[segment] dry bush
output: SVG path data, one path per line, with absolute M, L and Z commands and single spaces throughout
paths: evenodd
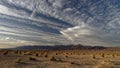
M 116 54 L 116 56 L 120 56 L 120 54 Z
M 29 60 L 37 60 L 37 59 L 33 57 L 29 57 Z
M 97 57 L 94 55 L 91 57 L 94 59 Z
M 55 58 L 53 55 L 50 59 L 50 61 L 58 61 L 62 62 L 62 59 L 60 58 Z
M 49 54 L 46 52 L 44 52 L 40 54 L 42 55 L 40 56 L 45 57 L 45 55 Z
M 45 57 L 47 58 L 48 56 L 46 53 Z
M 26 52 L 22 55 L 32 55 L 32 53 L 30 52 Z
M 100 56 L 103 58 L 106 56 L 103 54 Z
M 50 59 L 50 61 L 57 61 L 55 57 L 53 55 Z
M 55 54 L 58 55 L 58 53 Z
M 6 51 L 2 54 L 5 55 L 9 54 L 8 53 L 8 51 Z
M 18 54 L 18 51 L 13 52 L 16 54 Z
M 66 55 L 69 55 L 69 53 L 66 53 Z
M 85 55 L 85 53 L 82 53 L 82 55 Z
M 65 57 L 68 58 L 67 54 Z
M 112 57 L 115 58 L 115 54 L 112 54 Z
M 74 62 L 70 62 L 70 64 L 76 64 Z
M 34 55 L 37 57 L 40 55 L 37 53 Z
M 13 62 L 17 63 L 21 63 L 22 59 L 20 58 L 18 58 Z

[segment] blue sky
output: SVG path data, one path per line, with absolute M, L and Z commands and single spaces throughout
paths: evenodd
M 79 44 L 97 46 L 119 46 L 120 44 L 120 18 L 120 0 L 0 0 L 0 48 L 4 48 L 21 46 L 28 45 L 56 45 L 63 44 L 61 45 L 74 44 Z

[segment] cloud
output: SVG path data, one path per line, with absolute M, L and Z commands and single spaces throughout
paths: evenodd
M 5 38 L 0 38 L 1 42 L 0 44 L 3 44 L 8 47 L 10 43 L 10 47 L 11 47 L 13 43 L 14 46 L 27 45 L 38 45 L 42 44 L 46 45 L 63 44 L 79 44 L 92 45 L 115 46 L 120 45 L 119 40 L 120 42 L 120 36 L 119 38 L 120 31 L 120 27 L 119 29 L 120 24 L 119 21 L 120 21 L 119 17 L 120 13 L 119 11 L 120 9 L 116 6 L 119 6 L 119 2 L 111 0 L 107 1 L 108 0 L 103 1 L 101 0 L 97 1 L 87 0 L 88 1 L 80 0 L 33 0 L 1 0 L 0 3 L 0 36 Z M 116 4 L 113 3 L 115 2 Z

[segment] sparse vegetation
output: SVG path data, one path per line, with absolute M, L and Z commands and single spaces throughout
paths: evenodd
M 45 57 L 47 58 L 48 56 L 46 53 Z
M 21 63 L 22 59 L 20 58 L 18 58 L 13 62 L 17 63 Z
M 100 56 L 103 58 L 106 56 L 103 54 Z
M 32 53 L 30 52 L 25 52 L 24 55 L 32 55 Z
M 91 57 L 94 59 L 97 57 L 94 55 Z
M 67 54 L 65 57 L 68 58 Z
M 18 54 L 18 51 L 13 52 L 16 54 Z
M 74 62 L 69 62 L 72 64 L 74 64 Z
M 37 59 L 33 57 L 29 57 L 29 60 L 37 60 Z
M 57 52 L 56 55 L 58 55 Z
M 37 58 L 39 55 L 38 53 L 35 54 Z
M 57 61 L 53 55 L 50 59 L 50 61 Z
M 2 54 L 5 55 L 9 54 L 8 53 L 8 51 L 6 51 Z
M 12 60 L 14 63 L 18 63 L 14 65 L 18 65 L 22 66 L 23 64 L 23 66 L 27 64 L 32 65 L 30 64 L 41 66 L 49 65 L 48 66 L 54 65 L 58 65 L 63 66 L 67 64 L 67 65 L 72 67 L 73 65 L 73 68 L 82 68 L 83 65 L 84 67 L 85 68 L 96 68 L 94 67 L 98 68 L 102 66 L 104 68 L 108 68 L 109 65 L 109 68 L 112 67 L 114 68 L 115 66 L 119 66 L 120 60 L 119 62 L 120 56 L 116 56 L 120 54 L 118 50 L 118 52 L 114 51 L 100 51 L 102 52 L 95 50 L 97 51 L 84 51 L 86 50 L 82 51 L 83 50 L 79 51 L 68 51 L 70 50 L 64 51 L 49 51 L 51 52 L 43 51 L 21 51 L 23 50 L 19 51 L 18 50 L 14 51 L 5 50 L 1 52 L 0 52 L 1 54 L 0 59 L 0 63 L 6 63 L 7 60 L 9 63 L 10 64 L 12 65 L 12 63 L 10 63 Z M 48 68 L 50 67 L 45 67 Z M 57 67 L 52 67 L 55 68 Z M 3 55 L 4 53 L 4 57 Z M 13 66 L 12 68 L 14 68 Z M 53 61 L 55 62 L 52 62 Z M 77 67 L 74 67 L 75 66 Z
M 115 58 L 115 54 L 112 54 L 112 57 Z

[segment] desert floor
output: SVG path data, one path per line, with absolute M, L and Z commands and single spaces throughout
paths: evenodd
M 100 50 L 102 51 L 95 50 L 91 51 L 93 50 L 79 50 L 73 51 L 69 50 L 61 51 L 37 51 L 31 50 L 33 51 L 29 50 L 28 51 L 22 50 L 1 50 L 0 53 L 0 68 L 120 68 L 120 56 L 119 51 L 108 51 Z

